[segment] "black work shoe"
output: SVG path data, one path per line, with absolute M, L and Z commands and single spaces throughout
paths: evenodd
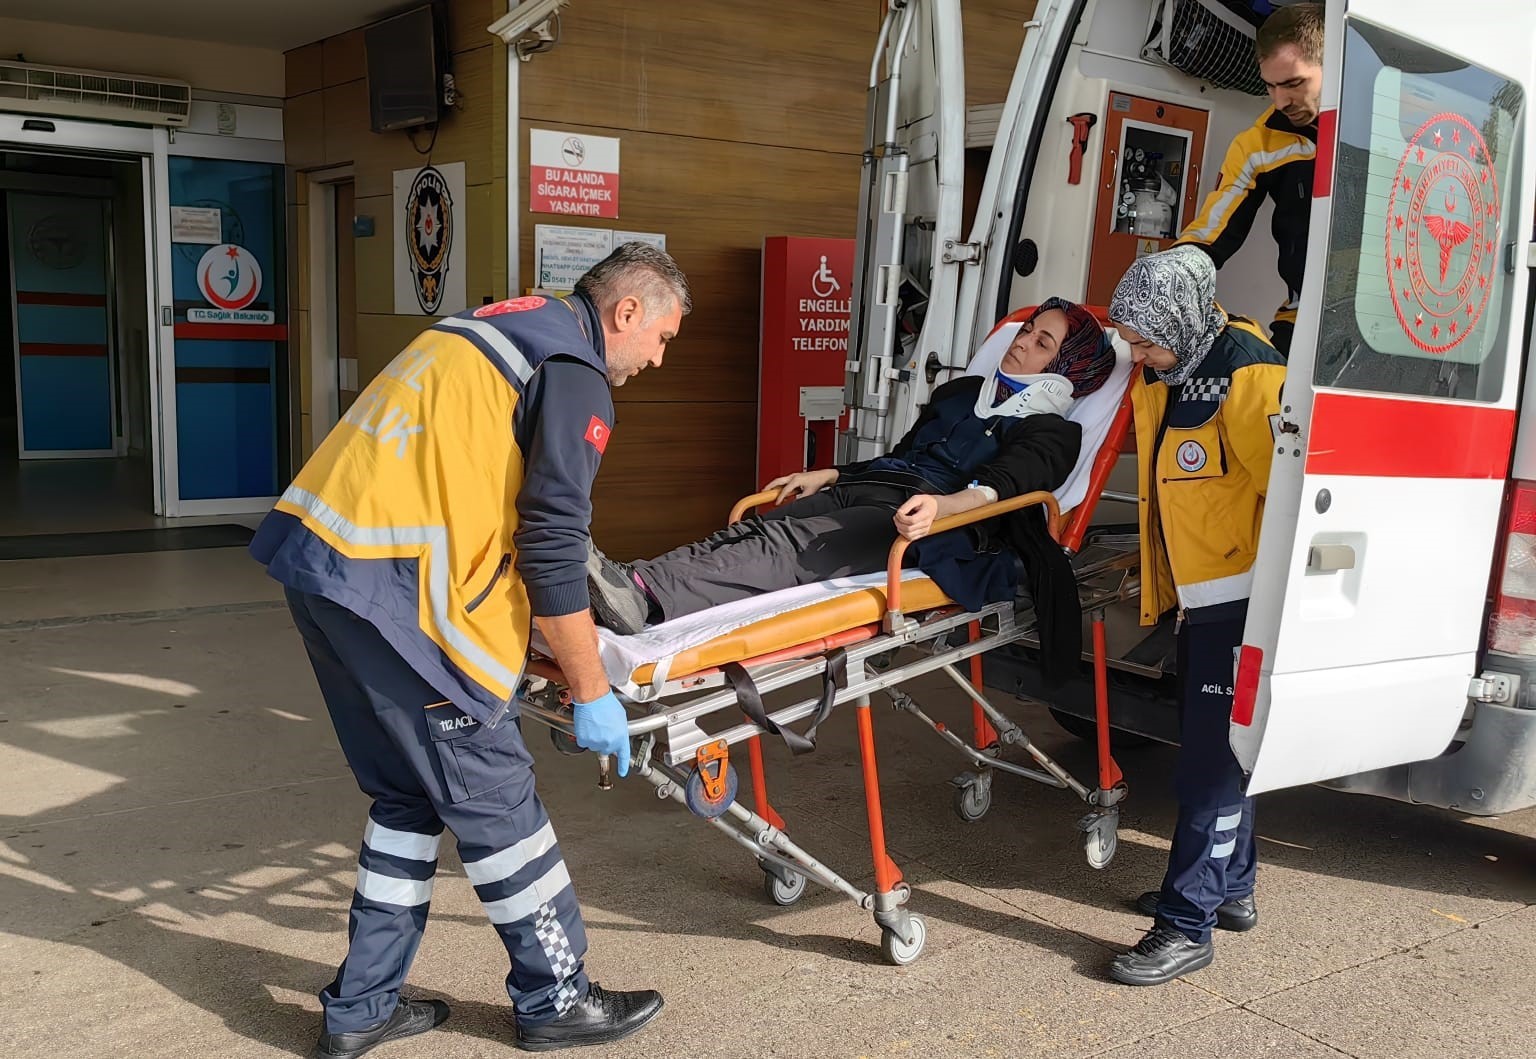
M 664 1002 L 660 994 L 650 990 L 623 992 L 603 990 L 595 982 L 590 985 L 588 995 L 563 1016 L 552 1022 L 531 1027 L 517 1026 L 517 1044 L 520 1049 L 531 1051 L 550 1051 L 564 1048 L 613 1043 L 631 1035 L 653 1020 L 662 1010 Z
M 1250 894 L 1243 897 L 1230 900 L 1219 906 L 1216 912 L 1216 926 L 1220 929 L 1233 932 L 1243 932 L 1256 927 L 1258 923 L 1258 913 L 1254 896 Z M 1156 918 L 1160 891 L 1149 891 L 1140 895 L 1134 904 L 1137 910 L 1151 917 Z
M 1113 979 L 1124 984 L 1138 986 L 1160 985 L 1186 974 L 1207 967 L 1215 956 L 1212 942 L 1196 943 L 1176 929 L 1157 924 L 1131 950 L 1116 957 L 1111 962 L 1109 973 Z
M 401 999 L 389 1018 L 376 1026 L 360 1031 L 333 1033 L 322 1031 L 313 1054 L 316 1059 L 353 1059 L 384 1043 L 416 1035 L 431 1030 L 448 1019 L 450 1012 L 449 1006 L 441 1000 L 413 1000 Z
M 649 600 L 634 579 L 628 567 L 607 558 L 591 544 L 587 564 L 587 578 L 591 605 L 596 623 L 622 635 L 632 635 L 644 629 L 650 608 Z

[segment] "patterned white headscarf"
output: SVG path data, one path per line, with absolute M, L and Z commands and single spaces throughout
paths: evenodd
M 1227 314 L 1215 301 L 1216 270 L 1210 257 L 1197 247 L 1187 245 L 1138 259 L 1118 282 L 1109 306 L 1109 319 L 1132 329 L 1153 342 L 1177 354 L 1178 360 L 1172 369 L 1153 371 L 1166 385 L 1177 386 L 1188 380 L 1209 352 L 1228 321 Z

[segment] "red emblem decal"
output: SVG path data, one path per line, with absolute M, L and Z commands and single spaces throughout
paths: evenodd
M 1389 284 L 1392 303 L 1403 332 L 1416 347 L 1431 354 L 1445 354 L 1472 334 L 1491 294 L 1499 225 L 1498 189 L 1490 168 L 1475 166 L 1468 158 L 1489 157 L 1478 129 L 1461 115 L 1443 112 L 1420 126 L 1406 147 L 1392 184 L 1386 211 L 1385 263 L 1390 272 L 1407 271 L 1407 285 Z M 1439 148 L 1448 140 L 1453 144 L 1469 141 L 1467 153 Z M 1465 316 L 1455 327 L 1450 319 Z
M 476 308 L 472 315 L 477 318 L 483 318 L 508 313 L 532 310 L 542 307 L 546 302 L 545 298 L 538 296 L 526 296 L 505 300 Z
M 599 418 L 593 415 L 583 438 L 589 443 L 601 454 L 605 453 L 606 446 L 611 435 L 611 428 Z

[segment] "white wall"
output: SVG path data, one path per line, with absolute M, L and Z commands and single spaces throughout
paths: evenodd
M 21 53 L 29 63 L 76 67 L 182 80 L 205 91 L 246 94 L 280 99 L 284 96 L 285 62 L 283 54 L 278 51 L 32 21 L 0 18 L 0 48 L 8 60 Z

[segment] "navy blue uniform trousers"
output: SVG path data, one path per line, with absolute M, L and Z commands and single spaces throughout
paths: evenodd
M 1229 726 L 1235 676 L 1235 658 L 1242 639 L 1247 606 L 1238 612 L 1207 623 L 1186 623 L 1180 632 L 1177 661 L 1181 688 L 1181 738 L 1175 781 L 1179 813 L 1156 917 L 1198 943 L 1210 939 L 1219 905 L 1252 893 L 1255 882 L 1254 800 L 1242 794 L 1242 773 L 1229 744 Z
M 443 829 L 452 831 L 464 869 L 511 959 L 506 986 L 521 1025 L 535 1025 L 557 1019 L 588 991 L 582 962 L 588 946 L 578 904 L 546 811 L 535 792 L 532 761 L 516 723 L 509 718 L 490 730 L 448 703 L 397 654 L 371 624 L 325 599 L 288 590 L 287 601 L 309 656 L 342 749 L 361 790 L 373 799 L 361 847 L 356 888 L 350 909 L 348 953 L 335 978 L 320 994 L 327 1032 L 357 1031 L 377 1024 L 391 1015 L 425 929 Z

